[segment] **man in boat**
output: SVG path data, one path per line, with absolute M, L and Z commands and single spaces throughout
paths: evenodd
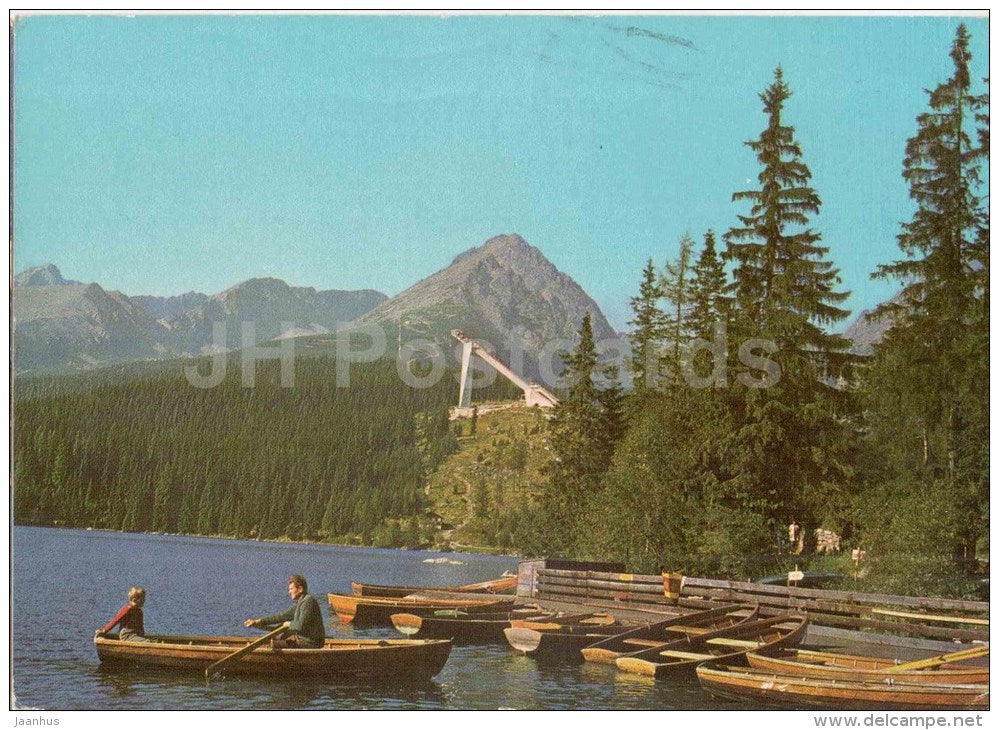
M 308 593 L 307 581 L 302 575 L 294 574 L 289 578 L 288 593 L 294 604 L 290 609 L 281 613 L 257 619 L 247 619 L 243 625 L 247 627 L 273 627 L 285 622 L 291 622 L 283 639 L 275 640 L 274 646 L 286 648 L 321 648 L 325 643 L 325 632 L 323 618 L 318 601 Z
M 144 621 L 142 608 L 147 594 L 144 588 L 136 586 L 130 589 L 128 593 L 128 602 L 103 628 L 96 631 L 94 636 L 103 636 L 112 630 L 115 626 L 120 624 L 119 639 L 123 641 L 137 641 L 142 642 L 151 641 L 144 636 Z

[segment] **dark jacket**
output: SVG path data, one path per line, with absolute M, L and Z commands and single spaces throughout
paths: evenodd
M 311 641 L 318 647 L 324 646 L 325 638 L 324 622 L 318 601 L 312 596 L 306 593 L 298 598 L 292 608 L 284 612 L 259 619 L 259 623 L 266 625 L 274 625 L 290 621 L 289 633 L 299 635 Z

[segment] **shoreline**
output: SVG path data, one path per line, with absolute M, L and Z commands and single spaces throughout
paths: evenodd
M 133 532 L 108 528 L 68 526 L 63 525 L 29 524 L 11 522 L 11 527 L 34 528 L 64 530 L 73 530 L 83 532 L 94 532 L 123 535 L 221 540 L 235 542 L 326 547 L 336 547 L 384 551 L 424 553 L 446 556 L 452 554 L 463 554 L 505 558 L 520 560 L 525 559 L 521 555 L 469 549 L 441 551 L 430 548 L 417 548 L 383 547 L 350 543 L 304 541 L 278 538 L 246 538 L 216 535 L 208 535 L 188 533 L 146 532 Z

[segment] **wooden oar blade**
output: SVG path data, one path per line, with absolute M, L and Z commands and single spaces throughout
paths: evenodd
M 944 654 L 926 659 L 914 661 L 896 665 L 886 670 L 889 672 L 895 672 L 928 668 L 962 660 L 976 658 L 985 656 L 989 654 L 989 645 L 984 645 L 960 651 Z
M 286 622 L 277 628 L 269 632 L 262 637 L 253 641 L 222 659 L 215 662 L 205 669 L 205 677 L 206 681 L 210 681 L 228 666 L 240 659 L 262 645 L 284 633 L 290 624 Z

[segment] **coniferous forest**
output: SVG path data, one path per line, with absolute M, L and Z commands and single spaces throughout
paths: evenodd
M 871 357 L 855 354 L 843 336 L 845 290 L 821 231 L 822 191 L 812 187 L 805 140 L 799 140 L 794 124 L 794 71 L 778 67 L 755 108 L 747 93 L 744 112 L 759 114 L 761 132 L 744 144 L 758 164 L 756 182 L 733 192 L 731 209 L 718 211 L 717 228 L 684 236 L 674 260 L 649 262 L 634 288 L 627 373 L 608 366 L 599 357 L 589 316 L 580 321 L 578 346 L 564 357 L 564 389 L 543 437 L 550 459 L 534 500 L 520 508 L 513 546 L 523 553 L 622 561 L 633 571 L 680 570 L 691 574 L 748 578 L 767 572 L 792 552 L 787 525 L 832 530 L 867 554 L 861 568 L 867 589 L 910 594 L 971 595 L 987 564 L 989 513 L 989 236 L 988 177 L 989 121 L 987 80 L 970 77 L 967 30 L 961 25 L 950 49 L 952 75 L 931 87 L 910 139 L 898 141 L 900 169 L 915 211 L 898 221 L 898 255 L 870 274 L 896 283 L 901 293 L 871 315 L 892 325 Z M 416 546 L 427 544 L 433 531 L 424 489 L 429 474 L 460 446 L 446 412 L 457 400 L 452 377 L 420 390 L 401 381 L 392 357 L 352 368 L 350 388 L 337 388 L 331 357 L 296 359 L 294 388 L 280 387 L 277 362 L 258 363 L 255 388 L 243 388 L 237 367 L 216 388 L 193 388 L 176 369 L 140 369 L 119 378 L 100 373 L 19 382 L 15 392 L 12 460 L 15 522 L 178 533 Z M 730 140 L 729 154 L 740 154 L 740 140 Z
M 987 188 L 989 139 L 987 81 L 969 77 L 968 31 L 961 25 L 950 50 L 954 74 L 928 92 L 927 110 L 915 120 L 915 133 L 904 145 L 903 173 L 916 212 L 898 228 L 899 256 L 871 273 L 898 282 L 901 294 L 872 314 L 893 324 L 871 359 L 850 354 L 848 341 L 833 333 L 849 313 L 839 306 L 847 297 L 818 225 L 822 203 L 794 128 L 791 81 L 780 67 L 762 94 L 763 130 L 746 143 L 760 166 L 756 185 L 733 193 L 732 224 L 721 234 L 705 231 L 700 247 L 686 236 L 675 259 L 658 268 L 650 259 L 632 301 L 632 389 L 625 395 L 613 379 L 600 376 L 589 321 L 582 322 L 579 348 L 567 359 L 570 391 L 557 408 L 551 430 L 554 459 L 542 504 L 536 551 L 625 561 L 634 570 L 679 569 L 693 574 L 751 577 L 791 565 L 788 525 L 797 524 L 807 537 L 817 528 L 832 530 L 866 553 L 859 570 L 868 588 L 910 594 L 962 595 L 973 591 L 988 555 L 989 241 Z
M 282 388 L 278 362 L 258 362 L 254 388 L 242 387 L 240 367 L 230 367 L 217 388 L 192 388 L 179 368 L 106 386 L 103 373 L 69 377 L 62 394 L 44 397 L 56 384 L 50 379 L 27 384 L 15 407 L 14 469 L 15 519 L 19 522 L 241 537 L 306 539 L 418 546 L 420 541 L 418 520 L 410 519 L 420 513 L 424 473 L 453 448 L 446 412 L 453 397 L 446 378 L 435 388 L 413 389 L 400 381 L 393 358 L 354 367 L 349 387 L 336 388 L 334 359 L 308 356 L 295 360 L 295 387 Z M 407 517 L 406 530 L 395 518 Z

